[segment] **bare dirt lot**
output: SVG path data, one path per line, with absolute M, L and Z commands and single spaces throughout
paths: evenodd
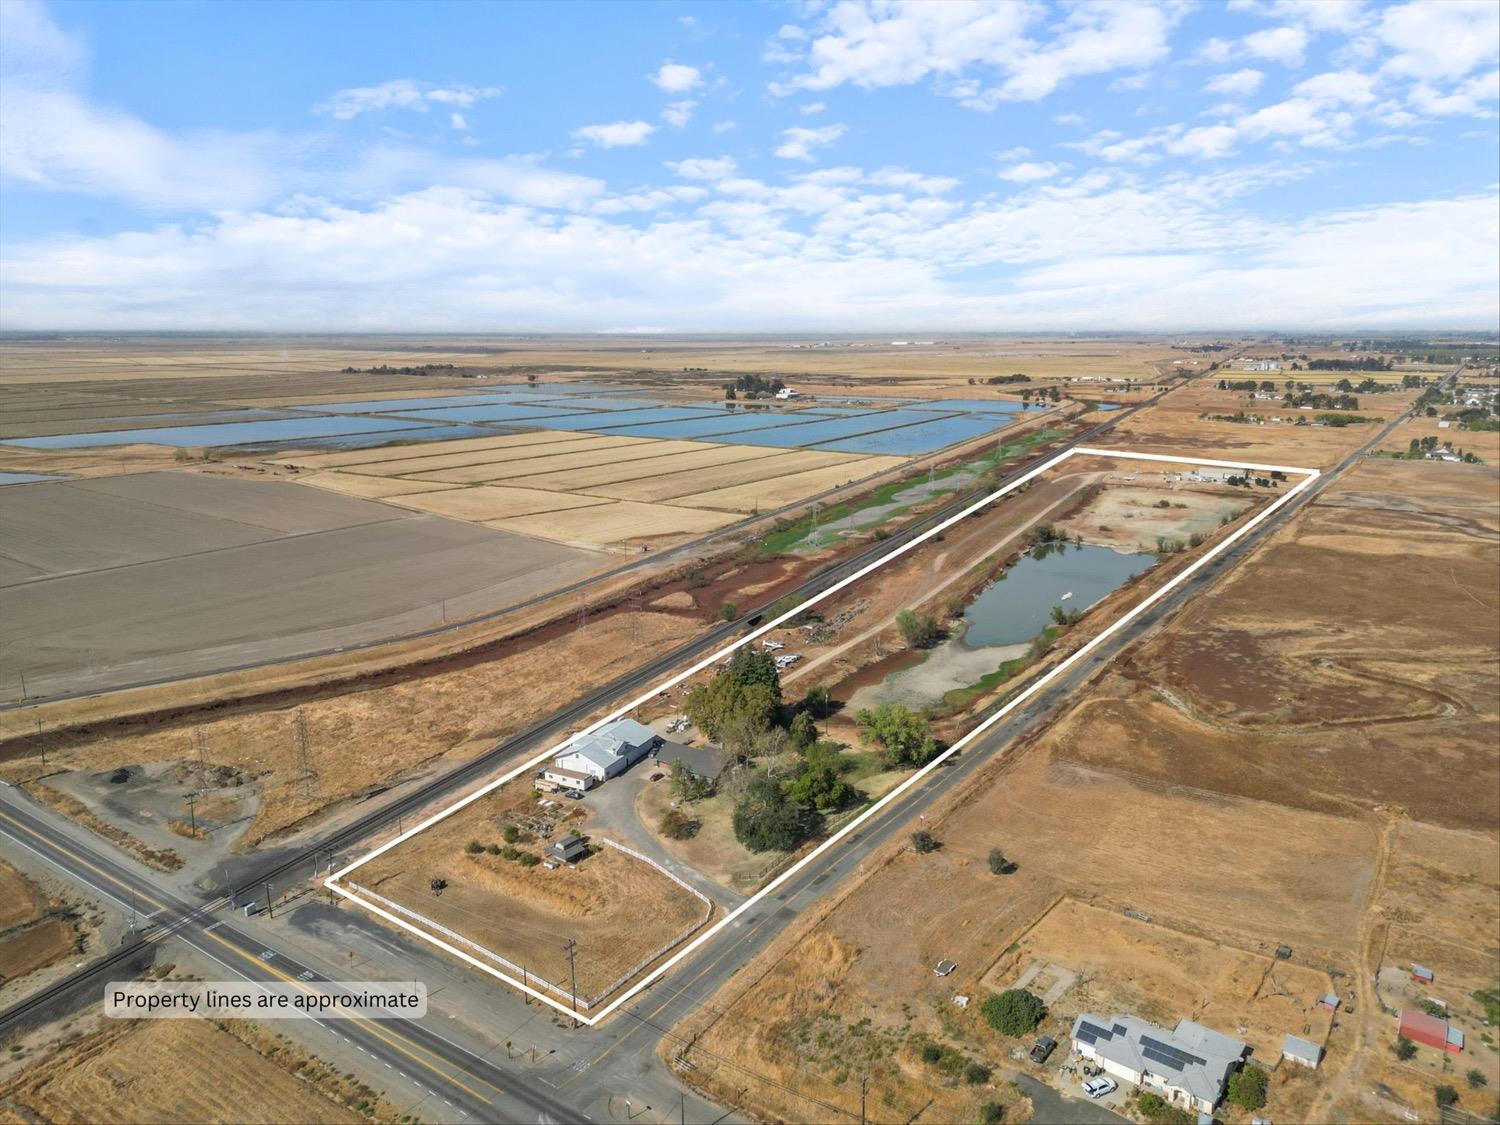
M 581 551 L 364 500 L 273 482 L 180 472 L 9 486 L 0 493 L 0 515 L 6 526 L 0 608 L 7 620 L 7 642 L 0 663 L 0 693 L 19 699 L 23 673 L 28 696 L 114 685 L 359 642 L 442 622 L 444 598 L 453 616 L 512 603 L 600 567 L 601 559 Z

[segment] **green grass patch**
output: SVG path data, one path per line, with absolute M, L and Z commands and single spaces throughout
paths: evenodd
M 930 481 L 936 485 L 964 473 L 980 474 L 991 471 L 1022 456 L 1032 449 L 1067 435 L 1068 431 L 1061 429 L 1045 429 L 1023 435 L 985 454 L 949 468 L 931 474 Z M 898 493 L 925 483 L 920 474 L 888 482 L 857 501 L 824 509 L 816 515 L 817 525 L 824 525 L 849 518 L 867 510 L 891 504 Z M 745 552 L 746 558 L 765 558 L 790 552 L 807 539 L 814 529 L 814 516 L 808 515 L 777 528 Z M 885 523 L 932 499 L 958 491 L 964 485 L 955 483 L 951 487 L 935 488 L 930 492 L 875 516 L 869 523 Z M 857 524 L 851 531 L 862 530 L 866 525 Z

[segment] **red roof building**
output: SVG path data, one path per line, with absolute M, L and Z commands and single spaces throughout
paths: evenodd
M 1398 1031 L 1400 1037 L 1441 1050 L 1457 1053 L 1463 1050 L 1463 1036 L 1457 1029 L 1450 1029 L 1447 1022 L 1417 1010 L 1408 1009 L 1402 1011 Z

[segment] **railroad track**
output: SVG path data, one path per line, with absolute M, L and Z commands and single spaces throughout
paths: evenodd
M 759 607 L 737 619 L 715 627 L 636 670 L 625 673 L 504 740 L 479 755 L 387 802 L 313 842 L 249 870 L 210 902 L 183 909 L 172 929 L 204 922 L 227 901 L 245 902 L 262 888 L 312 876 L 337 853 L 343 852 L 419 809 L 482 778 L 549 741 L 558 741 L 580 720 L 625 695 L 639 691 L 668 673 L 759 623 L 773 602 Z M 1092 442 L 1125 419 L 1154 404 L 1175 388 L 1168 387 L 1139 403 L 1112 413 L 1105 419 L 1063 442 L 1054 444 L 1006 471 L 998 481 L 963 493 L 937 509 L 906 524 L 886 538 L 820 570 L 777 600 L 810 598 L 877 559 L 897 549 L 1005 483 L 1068 449 Z M 0 1012 L 0 1033 L 25 1022 L 31 1014 L 41 1011 L 134 958 L 159 938 L 149 933 L 123 945 Z

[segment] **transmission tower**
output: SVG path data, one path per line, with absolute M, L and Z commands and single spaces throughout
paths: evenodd
M 313 771 L 310 756 L 308 731 L 305 712 L 301 707 L 295 711 L 294 724 L 295 734 L 299 757 L 299 763 L 302 775 L 303 798 L 311 799 L 312 794 Z

